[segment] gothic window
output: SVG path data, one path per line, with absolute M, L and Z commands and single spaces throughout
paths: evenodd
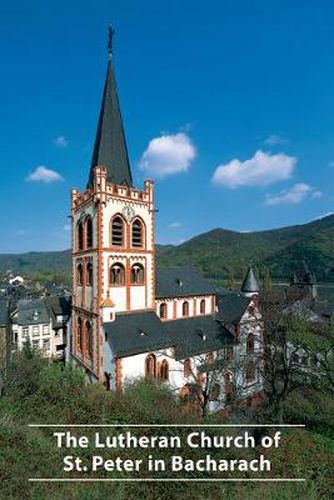
M 124 223 L 123 219 L 119 216 L 117 216 L 113 218 L 111 226 L 111 232 L 112 246 L 124 246 Z
M 92 220 L 89 216 L 86 221 L 86 248 L 88 249 L 92 247 L 93 245 L 93 225 Z
M 169 377 L 169 365 L 167 360 L 163 360 L 160 365 L 159 370 L 159 379 L 162 381 L 168 381 Z
M 246 383 L 250 383 L 254 381 L 255 381 L 256 375 L 256 370 L 255 363 L 252 361 L 251 361 L 247 363 L 245 373 Z
M 188 317 L 189 315 L 189 304 L 186 300 L 184 303 L 183 301 L 182 308 L 182 316 L 184 317 Z
M 205 299 L 202 299 L 200 302 L 200 314 L 203 314 L 204 315 L 206 311 L 206 303 Z
M 217 383 L 213 383 L 210 392 L 210 399 L 211 401 L 215 401 L 219 400 L 220 395 L 221 391 L 220 385 Z
M 247 354 L 250 355 L 254 354 L 254 335 L 251 333 L 250 333 L 247 338 Z
M 165 303 L 161 303 L 159 309 L 159 315 L 161 319 L 166 319 L 167 317 L 167 304 Z
M 191 376 L 192 372 L 191 361 L 190 359 L 185 359 L 184 362 L 184 376 L 187 377 Z
M 143 224 L 139 219 L 135 219 L 133 223 L 132 224 L 132 247 L 143 247 L 143 233 L 144 231 Z
M 86 283 L 88 286 L 92 286 L 93 284 L 93 266 L 91 262 L 88 262 L 86 268 Z
M 155 355 L 151 354 L 150 354 L 146 357 L 145 362 L 145 377 L 149 379 L 153 379 L 156 378 L 156 359 Z
M 233 382 L 233 378 L 231 373 L 229 372 L 228 371 L 225 375 L 224 379 L 225 383 L 225 395 L 226 399 L 225 400 L 228 405 L 232 400 L 234 389 Z
M 123 265 L 124 264 L 118 263 L 113 265 L 112 265 L 110 269 L 110 284 L 111 286 L 120 285 L 124 285 L 125 283 L 125 269 Z
M 78 250 L 83 250 L 83 245 L 84 241 L 83 234 L 83 226 L 82 222 L 79 222 L 77 226 L 77 236 Z
M 81 263 L 79 263 L 77 267 L 77 285 L 82 286 L 83 284 L 83 267 Z
M 90 358 L 93 358 L 93 337 L 92 326 L 90 322 L 88 321 L 86 321 L 85 325 L 86 345 L 87 353 Z
M 144 282 L 144 267 L 140 264 L 134 264 L 131 269 L 131 283 L 134 284 L 143 284 Z
M 225 347 L 225 354 L 224 352 L 225 357 L 225 361 L 229 362 L 230 361 L 234 358 L 234 350 L 233 345 L 232 345 Z
M 83 327 L 81 318 L 79 317 L 77 321 L 77 343 L 78 347 L 82 352 L 83 340 Z

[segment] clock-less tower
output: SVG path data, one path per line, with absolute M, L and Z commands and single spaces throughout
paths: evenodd
M 91 379 L 104 379 L 104 336 L 103 323 L 114 321 L 116 313 L 144 310 L 154 310 L 155 286 L 154 211 L 154 186 L 152 181 L 146 180 L 142 189 L 134 188 L 133 183 L 112 63 L 111 38 L 109 48 L 109 59 L 88 183 L 83 193 L 76 189 L 72 190 L 72 233 L 73 299 L 72 330 L 71 352 L 73 359 L 86 368 L 87 373 Z

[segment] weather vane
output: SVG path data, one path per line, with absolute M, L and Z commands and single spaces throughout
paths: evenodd
M 109 59 L 111 59 L 112 53 L 112 46 L 113 38 L 115 31 L 110 23 L 108 30 L 108 44 L 107 46 Z

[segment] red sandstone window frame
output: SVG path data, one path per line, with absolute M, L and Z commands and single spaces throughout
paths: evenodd
M 126 272 L 124 264 L 120 262 L 116 262 L 111 265 L 109 271 L 109 286 L 111 287 L 115 287 L 119 286 L 121 287 L 125 286 L 126 282 Z M 114 270 L 118 270 L 117 269 L 120 271 L 120 275 L 121 277 L 118 282 L 116 275 L 117 274 L 114 274 L 115 278 L 115 281 L 112 277 L 112 274 Z
M 141 218 L 137 216 L 132 222 L 131 225 L 131 245 L 132 249 L 141 249 L 145 248 L 146 244 L 146 228 L 145 224 Z M 139 241 L 138 245 L 135 241 L 135 239 L 139 237 L 138 236 L 134 234 L 135 225 L 139 223 L 140 227 Z
M 150 354 L 146 356 L 145 361 L 145 378 L 148 379 L 152 380 L 156 378 L 156 367 L 157 369 L 156 357 L 154 354 Z
M 92 286 L 93 284 L 93 265 L 91 261 L 89 261 L 86 266 L 86 285 L 88 286 Z
M 159 306 L 159 317 L 162 319 L 167 319 L 167 308 L 168 310 L 167 304 L 166 302 L 162 302 Z
M 144 265 L 138 262 L 131 266 L 130 273 L 130 281 L 131 285 L 134 285 L 141 286 L 145 284 L 145 269 Z
M 93 331 L 91 322 L 87 320 L 85 323 L 85 337 L 86 343 L 85 341 L 86 349 L 86 354 L 87 354 L 89 358 L 93 359 Z
M 78 349 L 82 352 L 83 348 L 83 323 L 81 317 L 78 317 L 77 320 L 77 345 Z
M 85 221 L 85 239 L 84 237 L 85 243 L 85 249 L 89 249 L 93 248 L 93 222 L 91 217 L 89 216 L 88 215 Z
M 112 248 L 125 248 L 126 244 L 126 222 L 122 216 L 121 214 L 117 213 L 111 218 L 110 225 L 110 244 Z M 115 243 L 114 236 L 116 236 L 115 233 L 115 229 L 116 229 L 114 225 L 116 219 L 119 219 L 121 223 L 121 237 L 120 244 Z
M 159 368 L 159 380 L 163 382 L 169 380 L 169 364 L 167 360 L 164 360 L 160 363 Z
M 77 285 L 79 286 L 83 286 L 83 266 L 81 262 L 79 263 L 78 264 L 76 270 L 76 275 Z
M 182 316 L 185 317 L 189 317 L 189 303 L 188 301 L 184 301 L 182 304 Z
M 84 228 L 82 220 L 77 223 L 77 245 L 78 251 L 80 251 L 84 250 Z

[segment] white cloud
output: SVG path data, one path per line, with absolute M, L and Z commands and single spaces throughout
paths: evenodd
M 265 186 L 276 182 L 285 180 L 290 178 L 297 162 L 297 158 L 282 153 L 274 155 L 258 150 L 251 159 L 241 161 L 238 159 L 234 159 L 228 163 L 217 167 L 212 178 L 212 182 L 218 186 L 224 186 L 233 189 L 243 186 Z
M 267 145 L 272 146 L 276 145 L 285 144 L 289 141 L 288 140 L 281 137 L 280 135 L 276 134 L 272 134 L 263 142 Z
M 196 155 L 196 150 L 189 137 L 186 133 L 182 132 L 173 135 L 169 135 L 165 134 L 151 140 L 141 158 L 139 165 L 140 169 L 160 178 L 182 172 L 186 172 L 189 168 L 192 161 Z
M 265 204 L 273 206 L 283 204 L 298 204 L 305 200 L 308 197 L 319 197 L 323 194 L 319 190 L 315 190 L 314 188 L 309 185 L 305 183 L 298 183 L 289 189 L 281 191 L 278 195 L 272 195 L 268 194 L 266 195 Z
M 167 226 L 170 228 L 178 228 L 182 227 L 182 223 L 178 222 L 175 222 L 171 223 Z
M 53 142 L 54 142 L 55 146 L 59 147 L 60 148 L 66 148 L 68 146 L 69 142 L 65 137 L 66 136 L 60 136 L 56 137 Z
M 27 182 L 28 181 L 39 182 L 49 183 L 57 181 L 63 180 L 63 177 L 57 172 L 53 170 L 49 169 L 44 166 L 38 166 L 33 172 L 26 177 Z

